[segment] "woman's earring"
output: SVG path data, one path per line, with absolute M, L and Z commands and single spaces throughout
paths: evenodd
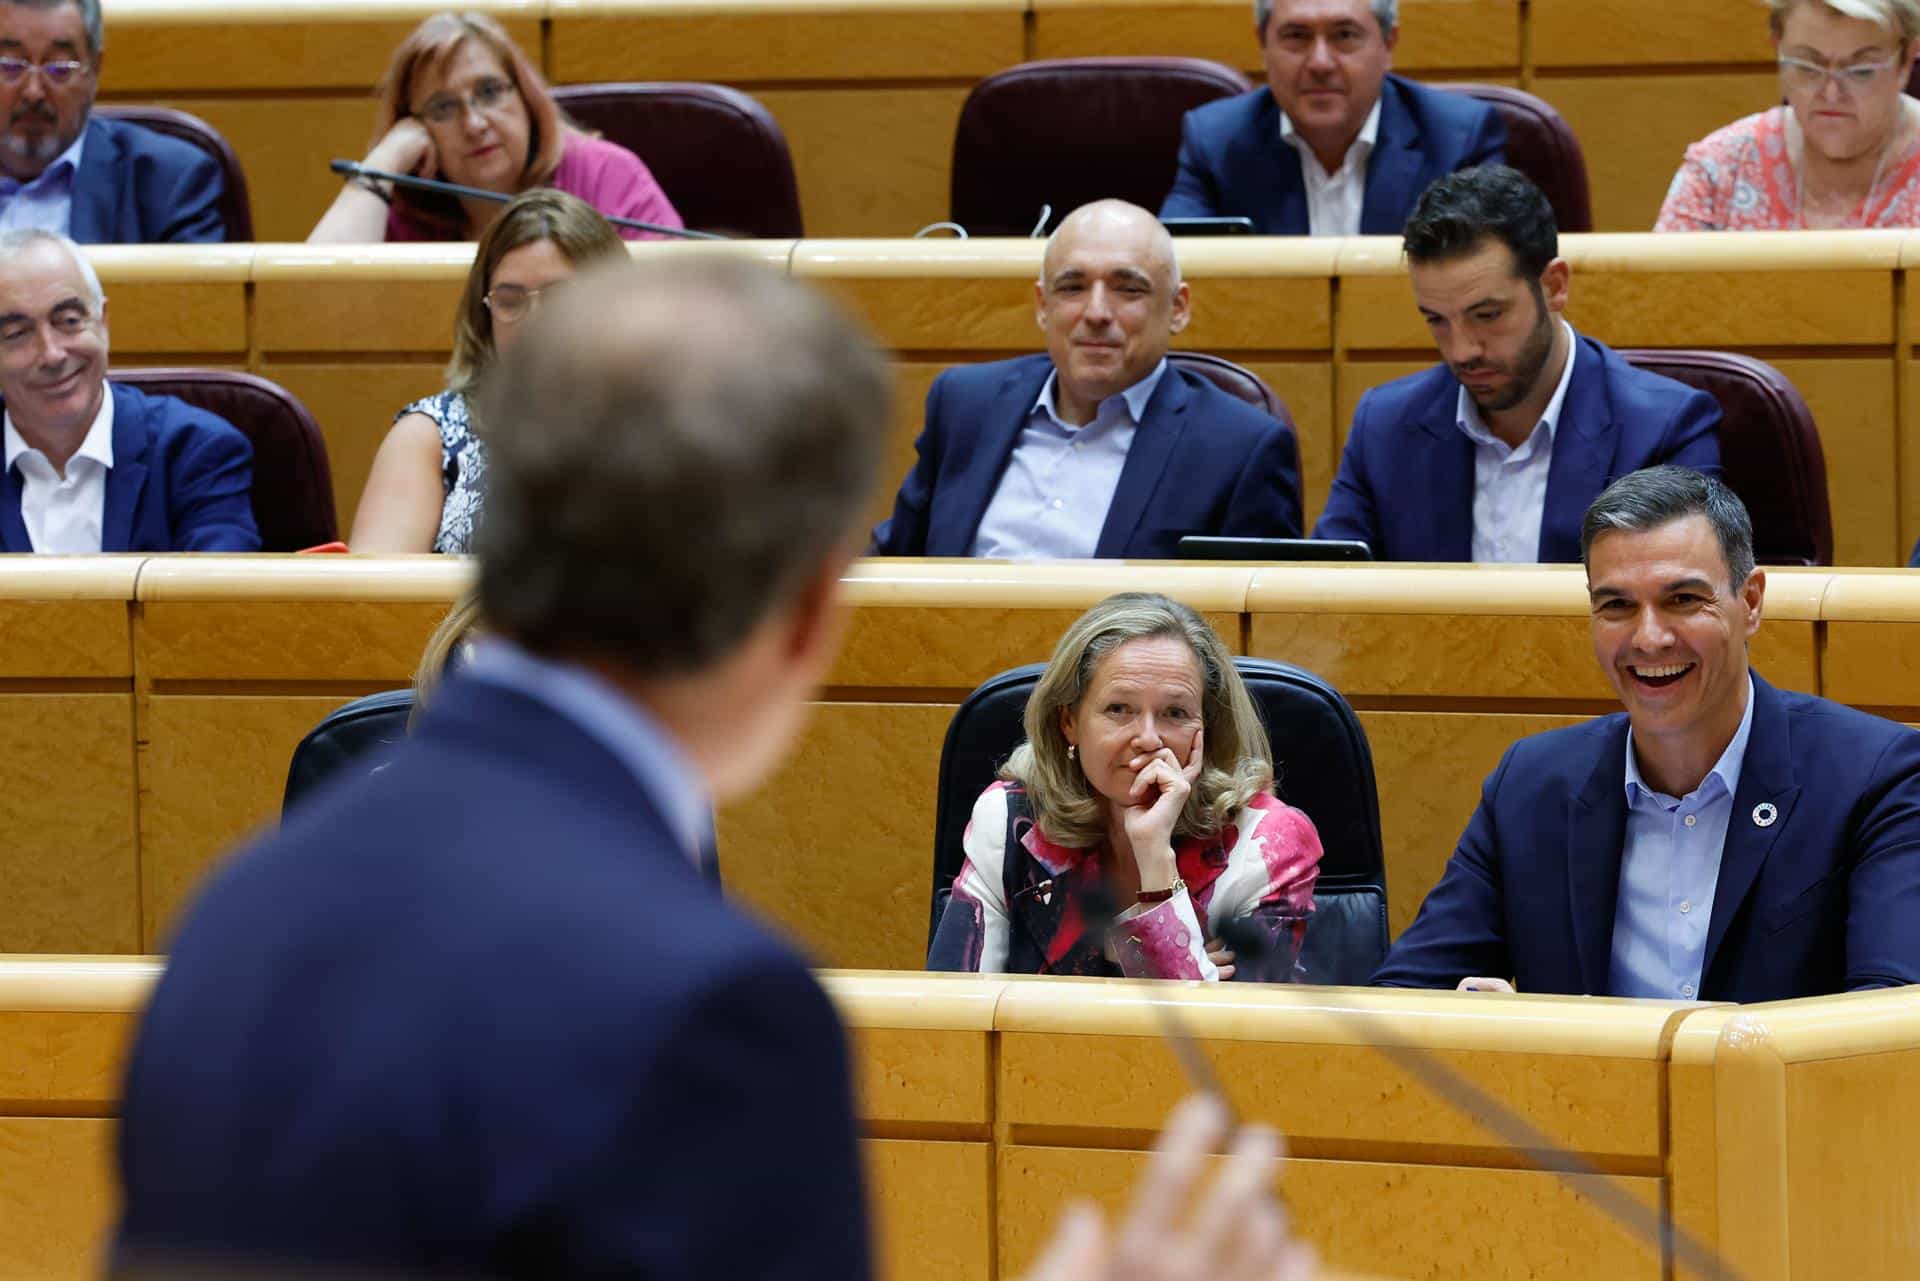
M 1067 748 L 1067 755 L 1070 760 L 1076 759 L 1077 755 L 1077 745 L 1070 743 Z

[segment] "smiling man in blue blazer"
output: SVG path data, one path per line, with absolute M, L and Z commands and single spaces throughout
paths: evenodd
M 1150 212 L 1124 202 L 1102 200 L 1070 214 L 1049 240 L 1034 294 L 1048 354 L 948 370 L 930 388 L 916 463 L 899 490 L 892 514 L 873 531 L 872 555 L 1025 558 L 1170 558 L 1183 534 L 1296 537 L 1301 529 L 1297 442 L 1288 425 L 1167 362 L 1169 342 L 1188 322 L 1191 291 L 1180 278 L 1171 238 Z
M 1304 235 L 1397 234 L 1424 187 L 1450 171 L 1503 159 L 1505 127 L 1494 109 L 1465 95 L 1424 87 L 1388 73 L 1398 35 L 1397 0 L 1255 0 L 1256 28 L 1267 75 L 1267 87 L 1195 108 L 1185 116 L 1176 180 L 1160 211 L 1163 217 L 1246 216 L 1259 234 Z
M 52 232 L 0 231 L 0 410 L 4 410 L 4 472 L 0 472 L 0 551 L 19 552 L 256 551 L 261 545 L 251 506 L 252 446 L 226 421 L 171 397 L 153 396 L 107 381 L 108 340 L 106 301 L 97 276 L 73 242 Z
M 1751 525 L 1743 503 L 1719 482 L 1690 469 L 1666 465 L 1629 475 L 1610 486 L 1587 512 L 1583 529 L 1594 653 L 1626 711 L 1520 740 L 1502 758 L 1440 881 L 1372 981 L 1388 985 L 1755 1002 L 1920 982 L 1920 733 L 1823 699 L 1776 689 L 1749 668 L 1749 641 L 1761 625 L 1766 575 L 1754 566 Z
M 127 122 L 92 116 L 103 54 L 104 31 L 99 0 L 0 0 L 0 230 L 33 227 L 62 232 L 83 243 L 220 242 L 226 233 L 218 205 L 225 189 L 221 169 L 210 156 L 188 143 Z
M 1332 491 L 1313 534 L 1319 538 L 1362 540 L 1384 561 L 1571 562 L 1579 558 L 1581 514 L 1610 480 L 1667 461 L 1718 474 L 1720 408 L 1710 396 L 1669 378 L 1636 369 L 1601 343 L 1577 334 L 1561 316 L 1568 302 L 1570 267 L 1559 255 L 1552 207 L 1530 179 L 1506 166 L 1486 166 L 1442 178 L 1425 192 L 1403 235 L 1413 295 L 1445 363 L 1368 391 L 1356 408 Z

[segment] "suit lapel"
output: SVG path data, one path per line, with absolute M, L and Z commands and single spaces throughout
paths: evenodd
M 1246 211 L 1259 214 L 1255 221 L 1260 230 L 1271 228 L 1275 234 L 1304 235 L 1311 230 L 1300 154 L 1282 138 L 1280 109 L 1270 93 L 1263 93 L 1263 100 L 1256 114 L 1254 127 L 1244 140 L 1237 140 L 1229 148 L 1235 154 L 1233 169 L 1250 176 L 1252 187 Z
M 947 519 L 940 519 L 936 508 L 926 554 L 932 556 L 970 556 L 979 527 L 1052 364 L 1043 356 L 1021 361 L 1009 371 L 979 424 L 959 423 L 959 430 L 979 430 L 979 442 L 953 489 L 961 498 Z
M 140 420 L 136 405 L 109 381 L 105 393 L 116 397 L 112 437 L 114 462 L 107 474 L 101 545 L 103 553 L 133 551 L 132 536 L 136 514 L 149 472 L 149 434 Z
M 1382 83 L 1380 121 L 1367 170 L 1360 229 L 1362 234 L 1399 235 L 1413 201 L 1421 163 L 1420 132 L 1396 85 L 1390 77 Z
M 1420 501 L 1410 502 L 1394 515 L 1394 523 L 1405 529 L 1417 520 L 1424 525 L 1405 540 L 1409 546 L 1432 548 L 1435 559 L 1468 562 L 1472 555 L 1472 505 L 1475 486 L 1473 444 L 1459 428 L 1456 417 L 1459 383 L 1450 379 L 1447 384 L 1454 394 L 1439 398 L 1416 423 L 1417 430 L 1406 433 L 1408 449 L 1415 455 L 1408 460 L 1405 475 L 1421 478 Z
M 1790 825 L 1800 791 L 1794 774 L 1788 717 L 1776 691 L 1756 674 L 1753 678 L 1754 711 L 1738 789 L 1733 802 L 1723 846 L 1702 967 L 1703 977 L 1712 972 L 1716 954 L 1774 845 Z M 1754 818 L 1755 810 L 1764 803 L 1774 806 L 1775 818 L 1764 827 Z
M 1573 341 L 1578 353 L 1555 433 L 1536 557 L 1543 562 L 1551 560 L 1553 548 L 1579 547 L 1580 525 L 1587 507 L 1610 480 L 1616 436 L 1607 388 L 1607 373 L 1600 349 L 1575 335 Z
M 1628 722 L 1622 715 L 1616 730 L 1604 736 L 1596 763 L 1583 788 L 1567 800 L 1567 871 L 1571 918 L 1584 991 L 1589 994 L 1606 994 L 1610 976 L 1613 932 L 1626 827 L 1625 774 Z
M 17 467 L 8 467 L 0 476 L 0 550 L 11 553 L 25 553 L 33 551 L 21 510 L 22 483 Z
M 1187 408 L 1193 393 L 1178 370 L 1169 364 L 1145 409 L 1130 446 L 1094 554 L 1098 558 L 1114 558 L 1123 556 L 1151 501 L 1187 427 Z
M 120 169 L 118 140 L 98 120 L 90 120 L 86 128 L 80 163 L 73 177 L 68 234 L 77 243 L 109 243 L 120 239 L 114 232 L 114 205 L 118 195 L 113 175 Z

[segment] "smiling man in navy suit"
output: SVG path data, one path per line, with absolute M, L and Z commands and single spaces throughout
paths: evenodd
M 64 233 L 83 243 L 213 242 L 226 237 L 219 206 L 224 190 L 223 175 L 212 157 L 188 143 L 127 122 L 92 115 L 103 55 L 104 30 L 99 0 L 0 0 L 0 230 L 33 227 Z
M 4 472 L 0 474 L 0 549 L 8 552 L 257 551 L 261 545 L 251 506 L 252 446 L 245 436 L 221 418 L 175 399 L 109 383 L 106 301 L 98 278 L 73 241 L 43 230 L 0 231 L 0 410 L 4 410 Z
M 1751 525 L 1743 503 L 1718 481 L 1686 468 L 1662 465 L 1619 479 L 1594 501 L 1582 525 L 1594 653 L 1626 711 L 1516 742 L 1486 781 L 1481 800 L 1439 882 L 1372 981 L 1384 985 L 1757 1002 L 1920 982 L 1920 733 L 1823 699 L 1776 689 L 1749 668 L 1749 643 L 1762 621 L 1766 574 L 1754 566 Z
M 1720 409 L 1712 397 L 1669 378 L 1637 369 L 1595 339 L 1578 335 L 1562 317 L 1569 298 L 1570 265 L 1560 257 L 1552 207 L 1530 179 L 1506 166 L 1487 166 L 1442 178 L 1425 192 L 1403 235 L 1413 296 L 1444 361 L 1441 365 L 1369 390 L 1356 407 L 1337 476 L 1313 535 L 1319 538 L 1362 540 L 1381 561 L 1572 562 L 1579 558 L 1581 514 L 1612 479 L 1669 461 L 1718 474 Z
M 1460 168 L 1502 160 L 1505 126 L 1491 107 L 1465 95 L 1427 88 L 1388 73 L 1398 35 L 1397 0 L 1255 0 L 1256 28 L 1269 85 L 1197 108 L 1185 115 L 1176 180 L 1160 211 L 1163 217 L 1238 216 L 1252 218 L 1257 234 L 1316 235 L 1397 234 L 1421 191 L 1435 179 Z
M 1048 354 L 947 370 L 930 388 L 915 466 L 899 489 L 893 512 L 872 533 L 871 554 L 1027 558 L 1169 558 L 1183 535 L 1294 537 L 1301 531 L 1297 444 L 1290 426 L 1167 362 L 1170 340 L 1187 326 L 1192 299 L 1179 271 L 1171 237 L 1149 211 L 1111 199 L 1081 207 L 1066 218 L 1048 242 L 1034 298 Z

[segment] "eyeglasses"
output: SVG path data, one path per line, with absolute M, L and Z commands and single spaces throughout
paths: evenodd
M 1887 72 L 1903 64 L 1896 60 L 1867 63 L 1857 63 L 1836 67 L 1782 55 L 1777 60 L 1784 82 L 1791 87 L 1802 90 L 1822 91 L 1827 80 L 1832 79 L 1842 90 L 1849 93 L 1870 87 Z
M 8 84 L 17 84 L 23 81 L 29 72 L 37 71 L 47 83 L 55 87 L 63 87 L 90 69 L 90 64 L 84 61 L 66 60 L 38 63 L 14 56 L 0 56 L 0 80 Z
M 478 82 L 467 95 L 438 95 L 413 114 L 432 125 L 444 125 L 461 116 L 470 108 L 488 113 L 517 90 L 511 82 L 497 78 L 489 78 Z
M 523 319 L 540 304 L 544 296 L 554 293 L 568 282 L 557 281 L 541 288 L 529 289 L 513 285 L 498 286 L 484 295 L 482 301 L 497 322 L 515 323 Z

